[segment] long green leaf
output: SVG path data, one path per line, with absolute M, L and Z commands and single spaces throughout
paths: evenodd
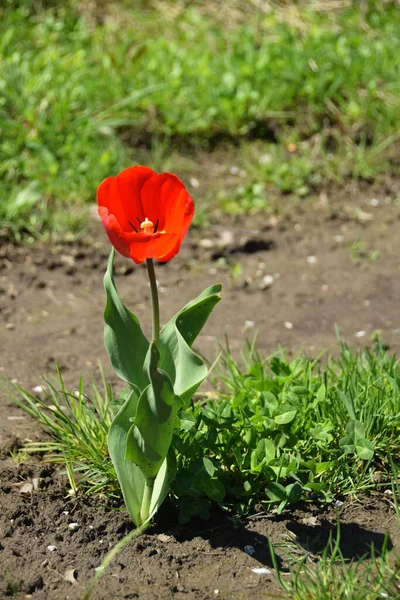
M 116 374 L 124 380 L 134 386 L 141 392 L 146 388 L 149 382 L 143 367 L 150 343 L 144 335 L 136 316 L 126 308 L 119 297 L 114 281 L 113 270 L 114 248 L 110 254 L 104 279 L 104 285 L 106 293 L 106 305 L 104 313 L 105 325 L 104 334 L 105 346 Z
M 170 449 L 174 429 L 180 426 L 177 414 L 182 405 L 182 401 L 174 392 L 172 384 L 167 374 L 158 368 L 159 354 L 156 344 L 152 342 L 150 349 L 150 363 L 148 373 L 150 383 L 142 393 L 138 402 L 135 416 L 132 422 L 127 439 L 125 458 L 132 461 L 139 466 L 146 479 L 155 478 Z
M 141 524 L 140 513 L 145 482 L 145 478 L 139 467 L 131 461 L 125 459 L 125 452 L 128 435 L 132 423 L 131 419 L 135 418 L 138 401 L 138 397 L 134 391 L 132 391 L 125 403 L 117 414 L 112 423 L 108 435 L 108 445 L 110 456 L 114 466 L 123 495 L 125 503 L 127 507 L 131 518 L 136 525 Z
M 220 301 L 222 288 L 221 284 L 217 284 L 208 288 L 194 300 L 189 303 L 163 327 L 160 336 L 160 368 L 166 372 L 172 381 L 175 393 L 181 397 L 186 404 L 207 375 L 208 370 L 204 362 L 191 348 L 194 341 L 202 329 L 215 305 Z

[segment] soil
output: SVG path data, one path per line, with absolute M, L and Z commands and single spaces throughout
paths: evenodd
M 168 264 L 157 266 L 163 321 L 210 284 L 222 281 L 225 293 L 198 340 L 197 348 L 212 362 L 226 333 L 232 352 L 238 356 L 246 340 L 257 334 L 257 347 L 264 356 L 281 346 L 293 355 L 301 351 L 312 357 L 324 352 L 339 353 L 334 328 L 336 323 L 343 339 L 354 347 L 370 344 L 377 331 L 391 352 L 400 351 L 400 275 L 399 197 L 400 182 L 391 181 L 376 187 L 327 191 L 298 206 L 298 210 L 282 217 L 231 219 L 216 215 L 207 229 L 191 229 L 178 256 Z M 131 527 L 125 511 L 108 510 L 101 499 L 70 496 L 64 476 L 38 459 L 20 464 L 11 455 L 28 440 L 43 440 L 45 433 L 0 391 L 0 563 L 0 598 L 79 599 L 106 553 Z M 119 385 L 108 364 L 102 340 L 104 297 L 102 281 L 110 246 L 98 222 L 94 220 L 88 232 L 78 240 L 47 246 L 17 247 L 4 243 L 0 251 L 0 368 L 4 375 L 30 389 L 41 384 L 40 374 L 53 376 L 58 362 L 67 386 L 78 386 L 80 375 L 98 377 L 97 362 L 101 359 L 108 381 Z M 330 531 L 336 531 L 336 508 L 301 507 L 278 516 L 262 514 L 234 523 L 218 511 L 211 520 L 177 527 L 175 515 L 163 509 L 149 533 L 132 541 L 108 568 L 94 592 L 95 599 L 143 598 L 234 599 L 281 598 L 283 594 L 273 574 L 266 535 L 276 542 L 295 540 L 313 554 L 323 547 Z M 342 551 L 348 559 L 366 554 L 372 542 L 378 551 L 388 531 L 390 547 L 400 553 L 400 534 L 392 505 L 383 491 L 359 498 L 347 498 L 340 510 Z M 119 256 L 116 261 L 116 283 L 122 297 L 150 334 L 149 295 L 145 269 Z M 257 574 L 251 569 L 265 567 L 269 573 Z M 68 527 L 71 522 L 79 525 L 74 531 Z M 286 569 L 285 556 L 278 556 Z

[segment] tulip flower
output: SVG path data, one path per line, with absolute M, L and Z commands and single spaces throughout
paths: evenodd
M 115 373 L 128 384 L 116 401 L 118 408 L 110 428 L 108 438 L 109 451 L 129 513 L 134 523 L 143 530 L 166 496 L 174 471 L 174 458 L 172 448 L 173 434 L 180 429 L 179 415 L 207 374 L 207 368 L 203 360 L 192 351 L 192 345 L 215 305 L 220 299 L 221 285 L 211 286 L 189 303 L 161 329 L 157 287 L 153 259 L 165 262 L 176 256 L 194 215 L 194 202 L 180 180 L 171 173 L 157 174 L 147 167 L 137 166 L 126 169 L 115 177 L 109 177 L 99 186 L 97 196 L 99 213 L 110 242 L 118 252 L 140 264 L 146 261 L 150 283 L 153 313 L 151 342 L 143 333 L 138 318 L 127 309 L 118 295 L 113 276 L 114 248 L 111 252 L 104 280 L 106 296 L 104 340 Z
M 131 258 L 137 265 L 148 259 L 156 259 L 163 262 L 168 261 L 177 254 L 194 215 L 194 203 L 181 181 L 174 175 L 170 173 L 156 174 L 150 167 L 134 166 L 124 170 L 115 177 L 107 177 L 99 187 L 97 195 L 98 209 L 103 225 L 112 244 L 121 255 Z

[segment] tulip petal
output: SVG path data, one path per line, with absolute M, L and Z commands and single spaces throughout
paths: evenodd
M 111 243 L 116 249 L 119 253 L 126 257 L 130 257 L 130 246 L 125 233 L 122 230 L 117 219 L 114 214 L 110 214 L 106 207 L 100 206 L 98 210 L 100 216 L 105 230 Z
M 155 223 L 159 219 L 159 230 L 165 229 L 168 232 L 180 233 L 185 216 L 185 209 L 189 198 L 192 205 L 193 202 L 186 190 L 183 183 L 174 175 L 170 173 L 164 173 L 148 179 L 143 186 L 141 193 L 143 209 L 147 217 Z M 188 226 L 185 231 L 186 234 Z
M 140 264 L 149 258 L 153 258 L 162 261 L 170 260 L 165 256 L 171 255 L 171 259 L 179 250 L 180 242 L 179 236 L 174 233 L 164 233 L 166 234 L 150 235 L 140 234 L 133 236 L 130 245 L 130 256 L 134 261 L 135 263 Z
M 137 218 L 144 220 L 145 216 L 142 205 L 141 196 L 141 191 L 145 182 L 157 174 L 149 167 L 135 166 L 124 170 L 116 176 L 116 183 L 122 202 L 124 209 L 126 221 L 137 222 Z

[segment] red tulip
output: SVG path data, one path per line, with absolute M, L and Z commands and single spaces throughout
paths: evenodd
M 124 170 L 115 177 L 108 177 L 102 182 L 97 191 L 98 211 L 107 234 L 112 244 L 118 252 L 124 256 L 132 258 L 135 263 L 140 264 L 147 259 L 154 258 L 165 263 L 178 253 L 182 241 L 185 236 L 194 215 L 194 203 L 181 181 L 174 175 L 170 173 L 157 174 L 148 167 L 134 166 Z

